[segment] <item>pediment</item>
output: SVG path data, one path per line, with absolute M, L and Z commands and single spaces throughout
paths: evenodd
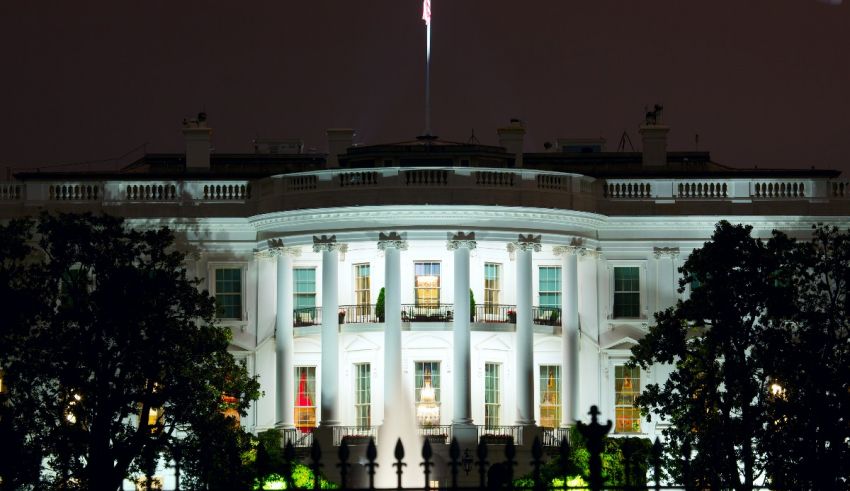
M 548 336 L 538 340 L 534 344 L 534 352 L 560 352 L 562 348 L 562 342 L 560 337 Z
M 513 348 L 504 341 L 501 336 L 494 335 L 485 339 L 479 343 L 475 345 L 475 348 L 479 350 L 509 351 L 511 351 Z
M 357 335 L 344 347 L 345 351 L 351 352 L 362 351 L 374 351 L 379 350 L 380 346 L 362 336 Z
M 404 343 L 404 348 L 409 349 L 449 349 L 451 346 L 450 342 L 446 339 L 432 334 L 416 334 L 406 339 Z
M 294 347 L 295 352 L 300 353 L 321 353 L 321 345 L 317 338 L 309 338 L 305 337 L 303 338 L 295 338 Z
M 600 347 L 603 349 L 629 349 L 633 346 L 638 344 L 638 340 L 642 339 L 645 335 L 645 331 L 639 327 L 631 325 L 615 325 L 610 329 L 602 333 L 600 337 Z

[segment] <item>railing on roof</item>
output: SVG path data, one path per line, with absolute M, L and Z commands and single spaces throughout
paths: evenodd
M 603 187 L 603 196 L 610 200 L 728 200 L 746 202 L 760 200 L 799 200 L 815 198 L 828 198 L 830 194 L 837 197 L 845 192 L 842 183 L 834 182 L 830 191 L 827 180 L 787 178 L 765 179 L 732 179 L 684 178 L 682 179 L 607 179 Z

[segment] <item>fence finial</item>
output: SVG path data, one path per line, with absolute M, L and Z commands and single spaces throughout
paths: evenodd
M 612 423 L 609 419 L 605 425 L 599 424 L 598 419 L 600 412 L 597 406 L 592 405 L 588 414 L 591 416 L 591 424 L 585 424 L 579 421 L 576 426 L 578 430 L 585 439 L 589 454 L 590 489 L 597 490 L 602 489 L 601 462 L 601 455 L 603 447 L 603 440 L 612 427 Z
M 398 438 L 394 451 L 394 455 L 396 462 L 392 464 L 396 468 L 397 480 L 397 489 L 402 489 L 402 481 L 403 467 L 408 465 L 401 460 L 404 458 L 405 453 L 401 438 Z

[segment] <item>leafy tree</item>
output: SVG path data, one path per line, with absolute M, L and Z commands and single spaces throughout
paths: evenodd
M 383 287 L 379 290 L 379 294 L 376 303 L 376 315 L 379 322 L 384 322 L 385 314 L 385 288 Z
M 850 234 L 831 227 L 815 226 L 811 242 L 792 243 L 783 237 L 776 237 L 770 245 L 781 262 L 773 280 L 787 287 L 790 294 L 772 310 L 767 341 L 759 346 L 759 353 L 770 381 L 765 435 L 758 448 L 768 457 L 768 477 L 778 487 L 797 489 L 846 489 L 850 480 L 850 426 L 848 419 L 850 404 L 850 306 L 847 295 L 850 284 Z
M 0 227 L 0 284 L 6 315 L 0 333 L 0 368 L 4 373 L 9 418 L 2 419 L 3 430 L 15 435 L 13 451 L 44 458 L 44 468 L 30 486 L 68 489 L 115 490 L 129 474 L 145 471 L 184 434 L 204 440 L 204 435 L 218 435 L 233 421 L 217 416 L 225 407 L 222 396 L 228 393 L 231 408 L 245 415 L 249 401 L 258 397 L 258 385 L 227 351 L 230 331 L 215 322 L 214 299 L 197 288 L 199 280 L 187 278 L 184 253 L 174 249 L 174 235 L 169 229 L 133 230 L 115 217 L 70 214 L 42 215 L 37 221 L 21 220 Z M 2 467 L 4 484 L 9 474 L 23 487 L 19 476 Z
M 767 327 L 764 319 L 774 299 L 787 298 L 787 287 L 773 277 L 778 268 L 776 252 L 751 235 L 751 227 L 720 221 L 711 239 L 692 253 L 681 269 L 680 293 L 689 284 L 694 284 L 690 297 L 673 308 L 657 313 L 648 334 L 633 349 L 632 363 L 647 369 L 653 363 L 675 364 L 675 368 L 664 385 L 650 384 L 636 401 L 646 414 L 655 413 L 672 423 L 664 432 L 670 451 L 668 465 L 674 478 L 713 488 L 750 489 L 766 465 L 756 446 L 764 439 L 768 380 L 761 354 L 765 342 Z M 774 245 L 783 247 L 791 242 L 779 239 Z M 683 459 L 682 455 L 689 447 L 690 459 Z

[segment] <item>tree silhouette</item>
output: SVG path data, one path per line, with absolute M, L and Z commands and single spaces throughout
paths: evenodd
M 7 314 L 0 336 L 0 369 L 4 370 L 6 409 L 2 422 L 3 430 L 22 437 L 13 451 L 45 458 L 45 466 L 34 486 L 69 489 L 116 490 L 130 473 L 149 471 L 150 462 L 171 449 L 185 435 L 221 434 L 221 425 L 234 425 L 233 418 L 217 417 L 227 404 L 244 415 L 250 401 L 258 396 L 258 385 L 227 351 L 231 331 L 216 324 L 214 299 L 197 288 L 199 280 L 186 277 L 185 254 L 174 247 L 174 235 L 169 229 L 133 230 L 117 217 L 44 213 L 37 221 L 23 220 L 0 227 L 0 281 L 0 292 Z

